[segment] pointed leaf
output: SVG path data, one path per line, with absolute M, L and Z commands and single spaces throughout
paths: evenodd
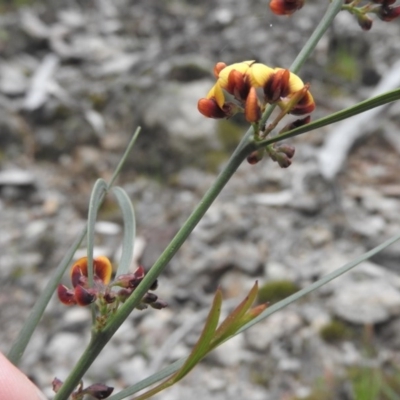
M 97 216 L 98 210 L 104 197 L 104 196 L 108 189 L 108 185 L 104 180 L 100 178 L 95 183 L 92 191 L 90 200 L 89 204 L 88 217 L 87 242 L 87 256 L 88 274 L 89 286 L 93 288 L 93 251 L 94 245 L 95 227 Z
M 222 293 L 219 287 L 214 297 L 213 303 L 209 313 L 203 330 L 199 339 L 185 363 L 179 371 L 172 378 L 173 381 L 176 382 L 183 378 L 208 352 L 210 343 L 215 333 L 219 320 L 222 302 Z
M 256 299 L 258 291 L 258 284 L 257 280 L 249 293 L 246 297 L 226 318 L 221 324 L 218 328 L 213 339 L 212 348 L 216 347 L 224 338 L 234 333 L 240 324 L 241 320 Z
M 117 276 L 128 273 L 132 264 L 134 243 L 135 238 L 136 234 L 136 227 L 134 210 L 130 199 L 127 193 L 120 187 L 115 187 L 111 190 L 116 197 L 120 207 L 122 213 L 124 224 L 124 234 L 122 248 L 122 253 L 118 268 L 116 273 L 116 277 Z

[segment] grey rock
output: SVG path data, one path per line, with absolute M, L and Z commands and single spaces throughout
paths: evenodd
M 392 317 L 400 314 L 400 291 L 396 289 L 388 282 L 377 280 L 360 282 L 347 282 L 343 283 L 330 300 L 329 305 L 336 316 L 354 324 L 375 324 L 387 321 Z
M 150 100 L 151 106 L 147 107 L 143 116 L 146 126 L 153 128 L 161 129 L 168 135 L 171 147 L 182 152 L 192 152 L 195 144 L 197 153 L 205 148 L 212 149 L 216 149 L 220 148 L 216 135 L 217 122 L 215 120 L 206 118 L 197 111 L 197 103 L 199 99 L 205 96 L 214 83 L 207 80 L 202 80 L 183 84 L 171 83 L 165 84 L 161 91 L 155 98 Z
M 247 344 L 250 348 L 256 351 L 264 351 L 268 349 L 271 344 L 276 340 L 293 335 L 303 324 L 302 320 L 296 312 L 289 310 L 281 310 L 280 312 L 272 315 L 268 318 L 254 326 L 245 332 L 245 336 Z

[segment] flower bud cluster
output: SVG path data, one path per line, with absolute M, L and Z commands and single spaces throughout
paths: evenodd
M 111 283 L 112 267 L 111 262 L 104 256 L 94 258 L 93 263 L 93 286 L 89 286 L 88 271 L 88 261 L 86 256 L 76 261 L 71 267 L 70 274 L 72 289 L 60 284 L 57 290 L 59 300 L 66 305 L 73 305 L 86 306 L 96 302 L 101 315 L 106 315 L 110 311 L 115 311 L 119 304 L 124 302 L 133 292 L 144 278 L 145 274 L 144 268 L 140 266 L 132 273 L 123 274 L 117 277 Z M 138 307 L 140 309 L 147 308 L 148 305 L 156 309 L 161 309 L 167 306 L 165 302 L 161 300 L 153 293 L 147 292 L 142 299 Z M 155 290 L 157 287 L 157 281 L 155 281 L 149 290 Z
M 268 146 L 266 150 L 272 160 L 278 163 L 281 168 L 287 168 L 291 165 L 293 156 L 295 152 L 295 148 L 291 145 L 283 143 L 284 144 L 276 144 Z
M 346 1 L 346 5 L 341 8 L 345 9 L 356 17 L 358 23 L 363 30 L 370 30 L 372 26 L 373 22 L 372 18 L 369 16 L 375 14 L 380 19 L 385 22 L 389 22 L 396 18 L 400 16 L 400 6 L 392 6 L 397 0 L 370 0 L 366 5 L 360 5 L 360 0 L 353 0 L 349 1 Z
M 286 69 L 269 67 L 263 64 L 252 61 L 246 61 L 228 66 L 224 63 L 220 62 L 216 64 L 214 71 L 217 81 L 206 97 L 199 100 L 197 109 L 205 116 L 211 118 L 228 118 L 239 112 L 244 112 L 245 117 L 248 122 L 255 123 L 259 121 L 266 104 L 276 104 L 282 109 L 294 115 L 302 115 L 310 113 L 315 109 L 314 100 L 308 88 L 298 76 Z M 234 101 L 226 100 L 225 94 L 229 95 Z

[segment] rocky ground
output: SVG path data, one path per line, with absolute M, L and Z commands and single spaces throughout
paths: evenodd
M 213 83 L 211 72 L 214 63 L 257 59 L 271 66 L 289 66 L 321 17 L 328 1 L 310 1 L 294 18 L 277 18 L 270 13 L 266 1 L 207 0 L 202 2 L 126 0 L 88 2 L 43 0 L 29 7 L 1 6 L 0 22 L 0 222 L 1 226 L 0 249 L 0 350 L 7 351 L 51 273 L 84 224 L 92 185 L 97 177 L 109 178 L 135 128 L 141 124 L 143 132 L 118 182 L 126 189 L 135 207 L 138 232 L 136 249 L 143 265 L 149 268 L 212 182 L 246 127 L 241 121 L 221 123 L 203 118 L 196 110 L 197 100 L 205 95 Z M 293 165 L 285 171 L 268 160 L 253 166 L 243 164 L 159 280 L 158 295 L 169 303 L 167 310 L 134 312 L 86 375 L 86 382 L 103 381 L 118 390 L 132 384 L 187 354 L 195 342 L 217 286 L 222 286 L 227 310 L 243 298 L 256 279 L 261 284 L 285 280 L 300 289 L 400 231 L 399 136 L 399 104 L 394 104 L 360 125 L 362 131 L 337 176 L 327 180 L 318 154 L 335 131 L 335 126 L 295 138 L 296 154 Z M 399 272 L 400 244 L 395 244 L 352 272 L 261 323 L 216 350 L 182 382 L 155 398 L 164 400 L 191 397 L 198 399 L 357 399 L 357 374 L 380 371 L 380 377 L 393 389 L 400 363 L 400 281 Z M 400 24 L 375 21 L 371 32 L 362 32 L 350 15 L 341 13 L 300 74 L 304 81 L 310 82 L 317 105 L 314 119 L 367 98 L 390 72 L 400 53 Z M 87 309 L 76 307 L 66 308 L 53 299 L 23 359 L 22 367 L 51 399 L 51 382 L 54 377 L 64 378 L 88 342 L 90 316 Z M 107 255 L 117 264 L 123 223 L 116 204 L 110 198 L 100 210 L 95 253 Z M 333 320 L 340 329 L 325 333 Z

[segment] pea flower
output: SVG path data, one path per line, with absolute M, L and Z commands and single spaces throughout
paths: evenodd
M 307 87 L 298 76 L 288 70 L 280 68 L 272 68 L 254 61 L 245 61 L 240 63 L 236 63 L 228 66 L 221 62 L 216 64 L 214 71 L 217 81 L 205 98 L 200 99 L 198 103 L 198 110 L 205 116 L 211 118 L 228 118 L 239 112 L 244 112 L 247 121 L 253 123 L 259 120 L 266 104 L 276 104 L 284 110 L 293 97 L 299 98 L 288 112 L 297 115 L 302 115 L 310 113 L 315 109 L 315 104 L 312 96 Z M 225 98 L 227 93 L 235 102 Z M 299 96 L 300 91 L 305 92 Z M 259 92 L 263 95 L 260 99 Z
M 88 261 L 87 257 L 79 258 L 72 266 L 70 272 L 71 283 L 73 288 L 71 289 L 64 285 L 59 284 L 57 291 L 58 297 L 61 302 L 66 305 L 73 305 L 86 306 L 96 301 L 101 314 L 106 316 L 108 312 L 115 311 L 119 304 L 123 303 L 133 292 L 143 279 L 145 275 L 145 271 L 143 266 L 139 266 L 134 272 L 119 275 L 111 282 L 112 266 L 108 258 L 104 256 L 100 256 L 93 259 L 93 286 L 89 287 L 88 270 Z M 156 309 L 160 309 L 164 308 L 168 305 L 152 292 L 146 292 L 137 308 L 141 309 L 145 309 L 148 305 Z M 149 290 L 155 290 L 157 287 L 157 281 L 155 281 Z
M 94 287 L 90 288 L 88 280 L 88 274 L 87 257 L 80 258 L 71 266 L 70 275 L 73 290 L 61 284 L 59 284 L 57 292 L 59 299 L 63 304 L 68 305 L 79 304 L 77 305 L 84 306 L 89 305 L 95 301 L 99 293 L 104 291 L 110 280 L 112 272 L 112 266 L 107 257 L 103 256 L 93 259 L 93 275 Z

